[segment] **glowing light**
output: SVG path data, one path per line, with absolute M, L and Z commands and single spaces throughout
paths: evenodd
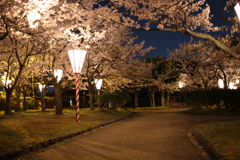
M 41 93 L 42 91 L 42 89 L 46 87 L 45 86 L 44 84 L 39 84 L 39 89 Z
M 58 83 L 61 79 L 63 74 L 63 70 L 57 69 L 55 70 L 54 71 L 54 77 L 57 77 L 57 81 Z
M 12 81 L 7 78 L 7 72 L 4 72 L 4 75 L 2 77 L 2 82 L 4 86 L 8 88 Z
M 219 88 L 223 89 L 224 88 L 224 84 L 222 79 L 220 79 L 219 78 L 218 83 Z
M 102 84 L 103 80 L 101 79 L 95 79 L 96 88 L 99 90 L 101 89 Z
M 238 3 L 237 3 L 234 8 L 236 12 L 239 19 L 240 21 L 240 4 Z
M 81 72 L 84 61 L 86 55 L 86 51 L 85 50 L 81 50 L 77 49 L 79 50 L 69 50 L 68 52 L 71 63 L 74 73 L 79 73 Z
M 230 82 L 229 85 L 229 89 L 237 89 L 237 88 L 234 83 Z
M 2 80 L 2 83 L 6 86 L 4 87 L 8 87 L 11 83 L 11 80 L 7 80 L 9 79 L 5 80 Z
M 182 88 L 183 86 L 183 82 L 179 82 L 179 88 Z

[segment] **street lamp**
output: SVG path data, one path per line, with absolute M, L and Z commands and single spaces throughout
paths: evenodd
M 80 105 L 79 100 L 79 73 L 81 72 L 85 57 L 87 52 L 85 50 L 81 50 L 77 49 L 78 50 L 70 50 L 68 51 L 69 59 L 70 59 L 73 70 L 76 77 L 76 122 L 79 122 L 80 121 L 79 112 Z
M 237 89 L 237 86 L 236 88 L 235 83 L 231 82 L 229 84 L 229 88 L 232 89 Z
M 57 78 L 57 84 L 61 79 L 63 74 L 63 70 L 57 69 L 55 69 L 54 72 L 54 77 Z
M 103 80 L 101 79 L 95 79 L 95 82 L 97 90 L 100 90 L 102 85 Z
M 4 86 L 8 88 L 11 83 L 11 80 L 5 79 L 7 80 L 2 80 L 2 82 L 4 85 Z
M 219 79 L 218 81 L 218 85 L 220 89 L 223 89 L 224 87 L 224 83 L 222 79 Z
M 39 89 L 41 93 L 44 87 L 45 89 L 45 84 L 39 84 Z
M 97 87 L 98 93 L 98 104 L 100 107 L 99 95 L 100 97 L 100 91 L 102 84 L 103 80 L 101 79 L 95 79 L 96 89 Z
M 240 21 L 240 3 L 237 3 L 234 8 L 236 12 L 239 19 Z

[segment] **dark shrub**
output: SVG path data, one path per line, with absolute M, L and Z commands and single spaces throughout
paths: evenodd
M 123 92 L 115 92 L 111 93 L 104 93 L 100 95 L 100 101 L 103 105 L 107 107 L 112 108 L 122 107 L 123 105 L 131 100 L 131 96 Z

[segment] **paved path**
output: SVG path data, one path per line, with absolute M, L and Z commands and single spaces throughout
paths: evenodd
M 156 110 L 152 111 L 148 110 L 138 111 L 138 114 L 130 118 L 124 120 L 104 127 L 85 134 L 65 141 L 43 150 L 32 154 L 25 157 L 24 160 L 99 160 L 204 160 L 206 159 L 200 149 L 194 145 L 188 137 L 187 132 L 196 124 L 211 121 L 231 120 L 236 119 L 240 120 L 240 117 L 203 116 L 188 115 L 170 111 L 162 111 Z

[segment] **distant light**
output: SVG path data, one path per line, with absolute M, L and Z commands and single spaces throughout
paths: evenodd
M 236 12 L 239 19 L 240 21 L 240 4 L 238 3 L 237 3 L 234 8 Z
M 220 79 L 219 78 L 218 83 L 219 88 L 223 89 L 224 88 L 224 84 L 222 79 Z
M 74 73 L 79 73 L 81 72 L 85 57 L 87 52 L 84 50 L 76 49 L 78 50 L 70 50 L 68 51 L 70 62 L 71 60 L 71 63 Z
M 39 84 L 39 89 L 41 93 L 42 91 L 42 89 L 46 87 L 45 86 L 44 84 Z
M 9 79 L 5 80 L 2 80 L 2 83 L 6 86 L 4 87 L 8 87 L 9 84 L 11 84 L 11 80 L 7 80 Z
M 238 78 L 236 81 L 237 85 L 239 82 Z
M 183 82 L 179 82 L 179 88 L 183 88 Z
M 99 90 L 101 89 L 102 84 L 103 80 L 101 79 L 95 79 L 96 88 Z
M 57 69 L 55 69 L 54 72 L 54 77 L 56 78 L 57 76 L 57 81 L 58 83 L 61 79 L 63 74 L 63 70 Z
M 237 89 L 237 86 L 236 88 L 235 83 L 231 82 L 229 84 L 229 89 Z

